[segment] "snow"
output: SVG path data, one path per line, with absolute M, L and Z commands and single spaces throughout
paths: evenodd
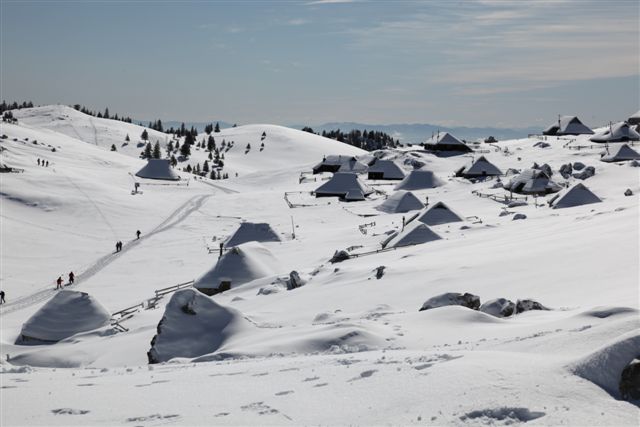
M 225 248 L 239 245 L 250 241 L 263 242 L 276 242 L 282 240 L 269 224 L 265 223 L 242 222 L 237 229 L 224 243 Z
M 395 188 L 397 190 L 417 190 L 433 188 L 443 185 L 443 183 L 432 171 L 420 169 L 411 171 L 400 183 L 398 183 Z
M 333 196 L 336 197 L 345 197 L 351 193 L 352 198 L 357 195 L 356 199 L 361 199 L 374 191 L 360 180 L 356 174 L 345 172 L 339 172 L 334 174 L 331 179 L 317 188 L 314 192 L 317 197 Z
M 189 425 L 425 424 L 434 425 L 637 425 L 638 406 L 618 399 L 613 390 L 621 367 L 638 348 L 638 197 L 624 197 L 625 189 L 640 192 L 639 168 L 598 161 L 603 147 L 592 147 L 587 135 L 545 138 L 548 148 L 533 147 L 539 137 L 499 142 L 489 158 L 505 170 L 547 163 L 556 172 L 563 163 L 597 165 L 597 174 L 584 181 L 601 202 L 564 209 L 549 209 L 550 194 L 507 209 L 527 216 L 526 221 L 511 221 L 512 215 L 502 216 L 506 192 L 494 177 L 478 183 L 450 176 L 461 163 L 460 157 L 439 157 L 411 147 L 388 151 L 386 158 L 413 158 L 442 179 L 442 186 L 412 190 L 418 200 L 439 201 L 474 219 L 431 227 L 442 238 L 423 244 L 380 250 L 380 242 L 402 227 L 403 214 L 377 211 L 385 194 L 393 196 L 393 184 L 360 180 L 377 192 L 366 200 L 349 203 L 310 195 L 330 174 L 316 174 L 309 180 L 298 179 L 327 155 L 359 156 L 362 151 L 318 136 L 272 125 L 246 125 L 213 134 L 219 147 L 223 138 L 236 143 L 224 156 L 228 180 L 198 179 L 180 169 L 204 160 L 208 155 L 200 148 L 174 170 L 183 178 L 176 183 L 141 182 L 140 194 L 132 194 L 134 173 L 146 164 L 136 146 L 144 127 L 85 116 L 64 106 L 20 110 L 17 124 L 1 124 L 2 162 L 25 172 L 2 174 L 1 215 L 2 251 L 1 285 L 8 302 L 0 307 L 1 425 L 152 425 L 166 423 Z M 15 345 L 25 322 L 56 296 L 54 279 L 73 270 L 77 281 L 64 289 L 85 292 L 113 312 L 137 305 L 119 330 L 109 324 L 45 345 Z M 157 290 L 194 280 L 228 258 L 243 259 L 229 251 L 218 261 L 218 247 L 245 222 L 269 224 L 281 238 L 281 242 L 244 243 L 248 265 L 265 269 L 241 284 L 210 298 L 196 293 L 204 321 L 168 306 L 190 292 L 168 293 L 152 305 Z M 534 299 L 552 310 L 532 310 L 505 318 L 455 305 L 418 312 L 427 298 L 451 292 L 469 292 L 485 303 L 501 298 L 512 301 Z M 179 349 L 198 348 L 195 353 L 168 354 L 169 361 L 149 366 L 147 353 L 164 315 L 178 320 L 169 340 Z M 288 291 L 286 283 L 293 269 L 306 281 L 305 285 Z M 304 203 L 292 209 L 284 200 L 284 192 L 300 193 Z M 329 260 L 336 249 L 359 255 L 332 265 Z M 229 315 L 234 319 L 226 328 L 218 321 Z M 50 160 L 49 168 L 36 165 L 37 158 Z M 124 241 L 123 251 L 114 254 L 114 243 Z M 151 142 L 160 139 L 165 135 L 149 131 Z M 261 133 L 266 133 L 264 151 L 259 151 Z M 133 142 L 122 147 L 127 132 Z M 232 266 L 233 274 L 249 274 Z M 580 181 L 568 176 L 571 187 Z M 414 219 L 404 230 L 421 223 Z M 195 340 L 201 333 L 212 339 Z
M 251 241 L 231 248 L 219 258 L 213 267 L 195 280 L 194 287 L 198 289 L 218 289 L 223 281 L 228 281 L 233 288 L 260 278 L 271 276 L 283 272 L 279 262 L 270 251 L 259 243 L 254 241 Z
M 618 122 L 609 127 L 601 130 L 589 139 L 591 141 L 601 143 L 612 143 L 617 142 L 636 141 L 640 140 L 640 134 L 625 122 Z
M 626 144 L 623 144 L 618 146 L 611 149 L 608 153 L 603 156 L 600 160 L 604 162 L 616 162 L 632 160 L 640 160 L 640 154 L 634 150 Z
M 412 192 L 408 191 L 398 190 L 391 196 L 378 206 L 376 208 L 382 212 L 393 213 L 405 213 L 414 210 L 421 210 L 424 206 L 416 196 Z
M 578 183 L 571 188 L 559 195 L 557 199 L 553 203 L 553 209 L 568 208 L 595 203 L 599 203 L 603 201 L 592 192 L 582 183 Z
M 147 165 L 146 165 L 136 173 L 136 177 L 161 180 L 168 180 L 172 181 L 179 180 L 180 176 L 176 172 L 172 170 L 169 160 L 165 159 L 149 159 Z
M 423 212 L 419 213 L 416 219 L 418 221 L 431 226 L 451 223 L 454 222 L 460 222 L 464 221 L 462 217 L 455 212 L 443 202 L 438 202 L 426 208 Z
M 69 290 L 61 290 L 25 322 L 21 331 L 21 338 L 25 340 L 39 340 L 49 342 L 59 341 L 79 333 L 96 329 L 106 325 L 111 317 L 110 313 L 97 301 L 87 293 Z

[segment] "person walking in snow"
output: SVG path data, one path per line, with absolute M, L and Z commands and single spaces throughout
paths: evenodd
M 37 163 L 39 167 L 41 163 L 39 158 L 38 157 L 37 162 Z
M 61 276 L 59 276 L 56 282 L 57 283 L 56 290 L 59 289 L 63 289 L 62 282 L 63 284 L 63 280 Z
M 139 239 L 141 234 L 141 232 L 142 231 L 138 230 L 136 232 L 137 239 Z
M 74 284 L 75 276 L 73 272 L 71 271 L 68 276 L 69 280 L 69 284 L 72 285 Z
M 46 163 L 46 167 L 50 166 L 49 165 L 49 161 L 47 159 Z
M 5 292 L 2 290 L 0 290 L 0 304 L 2 304 L 6 303 L 5 298 Z

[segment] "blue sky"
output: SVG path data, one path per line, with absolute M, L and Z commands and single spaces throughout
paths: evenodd
M 640 10 L 639 1 L 505 1 L 495 0 L 375 2 L 365 1 L 194 2 L 48 1 L 1 1 L 1 98 L 8 100 L 31 100 L 38 104 L 81 103 L 96 109 L 108 108 L 137 118 L 194 121 L 222 120 L 241 123 L 317 124 L 330 121 L 355 121 L 375 124 L 398 123 L 515 127 L 546 125 L 559 114 L 578 114 L 591 126 L 625 118 L 640 108 Z

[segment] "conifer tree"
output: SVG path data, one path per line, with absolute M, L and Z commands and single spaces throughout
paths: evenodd
M 215 126 L 214 132 L 217 133 L 221 132 L 220 131 L 220 127 L 218 121 Z
M 188 143 L 186 137 L 185 140 L 180 148 L 180 154 L 184 157 L 189 157 L 191 153 L 190 144 Z
M 143 133 L 141 135 L 141 139 L 145 141 L 148 141 L 148 133 L 146 129 L 144 129 Z
M 150 143 L 148 142 L 145 147 L 145 149 L 143 155 L 144 158 L 148 159 L 152 157 L 152 148 Z
M 156 141 L 153 148 L 153 152 L 152 155 L 154 159 L 159 159 L 163 156 L 161 156 L 161 151 L 159 141 Z
M 115 144 L 112 144 L 111 149 L 111 151 L 117 151 Z

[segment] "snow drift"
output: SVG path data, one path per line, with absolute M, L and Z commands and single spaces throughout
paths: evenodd
M 400 182 L 395 187 L 396 190 L 416 190 L 434 188 L 438 187 L 444 184 L 432 171 L 421 169 L 417 169 L 412 171 Z

